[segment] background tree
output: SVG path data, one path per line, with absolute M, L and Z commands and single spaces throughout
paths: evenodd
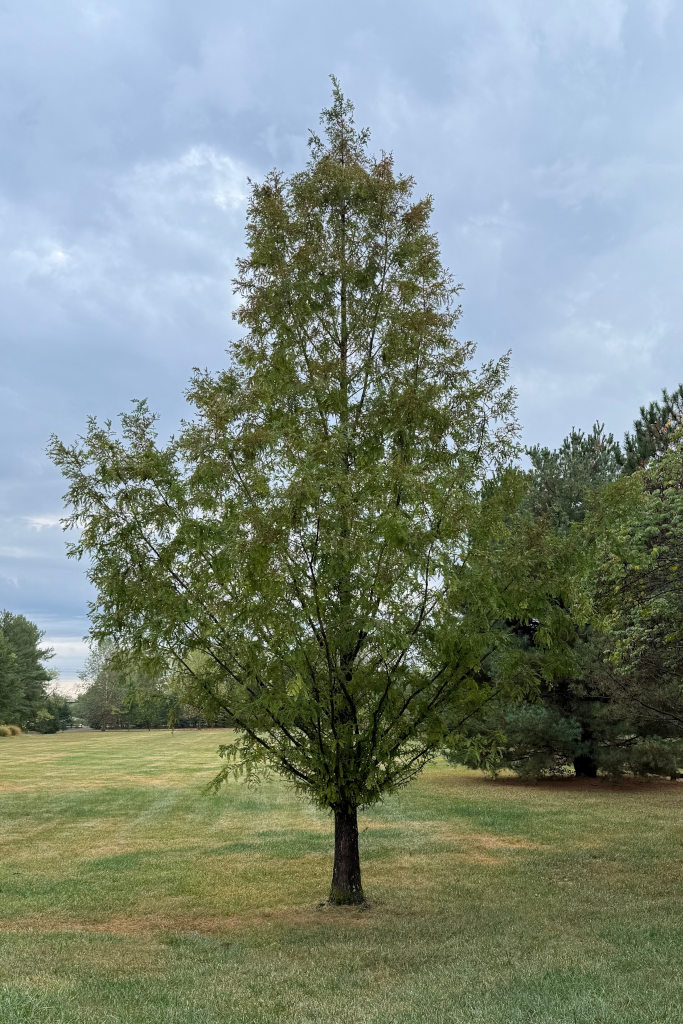
M 625 435 L 621 460 L 624 472 L 629 474 L 647 465 L 651 458 L 666 451 L 679 430 L 683 425 L 683 384 L 671 393 L 663 388 L 661 401 L 654 401 L 648 406 L 641 406 L 639 418 L 634 422 L 633 430 Z
M 80 677 L 85 683 L 71 711 L 91 728 L 104 730 L 114 728 L 199 728 L 211 725 L 225 727 L 233 724 L 221 709 L 212 707 L 204 688 L 197 685 L 197 674 L 201 676 L 201 659 L 191 654 L 187 659 L 196 672 L 192 677 L 181 665 L 181 671 L 172 672 L 168 663 L 158 657 L 152 659 L 118 648 L 112 642 L 103 642 L 93 647 Z
M 88 685 L 79 693 L 76 704 L 76 713 L 91 728 L 104 730 L 121 727 L 126 691 L 125 677 L 113 660 L 115 650 L 112 644 L 103 642 L 92 649 L 79 677 Z
M 44 665 L 53 657 L 53 650 L 40 646 L 44 633 L 23 615 L 15 615 L 4 609 L 0 614 L 0 721 L 17 724 L 23 728 L 34 728 L 40 711 L 45 705 L 48 695 L 46 684 L 56 675 Z
M 582 614 L 572 619 L 574 665 L 571 674 L 552 679 L 546 677 L 542 692 L 543 707 L 509 708 L 504 715 L 510 746 L 503 760 L 525 771 L 539 773 L 545 760 L 554 767 L 563 760 L 572 764 L 577 776 L 594 777 L 597 773 L 600 749 L 613 738 L 614 731 L 606 716 L 599 655 L 595 648 L 596 637 Z M 547 447 L 534 446 L 527 450 L 532 467 L 529 479 L 529 506 L 532 515 L 544 519 L 562 547 L 573 525 L 583 522 L 592 496 L 602 487 L 618 477 L 620 469 L 620 449 L 612 434 L 606 434 L 604 424 L 596 423 L 589 434 L 574 428 L 555 452 Z M 527 650 L 534 648 L 534 637 L 532 633 Z M 569 544 L 570 550 L 576 551 L 576 544 Z
M 465 739 L 448 745 L 451 759 L 494 769 L 505 767 L 533 776 L 565 770 L 571 764 L 578 776 L 594 777 L 600 769 L 613 774 L 623 772 L 674 774 L 681 755 L 680 702 L 681 664 L 676 651 L 676 573 L 671 573 L 683 541 L 673 490 L 662 490 L 661 481 L 681 478 L 674 451 L 628 480 L 618 479 L 622 462 L 615 440 L 597 423 L 589 436 L 574 430 L 556 452 L 537 447 L 529 450 L 532 463 L 527 501 L 520 511 L 520 522 L 526 514 L 547 525 L 556 542 L 541 576 L 549 594 L 566 608 L 571 668 L 557 673 L 535 640 L 542 617 L 516 629 L 522 662 L 536 671 L 541 681 L 531 700 L 492 702 L 470 721 Z M 585 598 L 574 610 L 559 586 L 562 573 L 584 575 Z M 659 537 L 658 558 L 665 562 L 652 561 L 641 546 Z M 596 544 L 602 553 L 596 562 Z
M 52 692 L 47 694 L 45 702 L 36 715 L 33 728 L 38 732 L 45 733 L 54 733 L 69 728 L 73 723 L 73 701 L 58 693 Z
M 596 589 L 596 603 L 603 616 L 601 623 L 614 672 L 612 687 L 614 694 L 640 718 L 648 722 L 653 733 L 661 737 L 683 739 L 683 432 L 679 430 L 669 441 L 668 450 L 642 470 L 608 490 L 592 513 L 590 524 L 596 535 L 602 561 Z M 677 757 L 679 765 L 683 757 L 679 744 Z
M 122 417 L 122 434 L 91 419 L 86 436 L 70 447 L 54 439 L 50 454 L 69 480 L 67 524 L 82 531 L 70 554 L 90 556 L 89 575 L 99 594 L 90 611 L 95 638 L 115 637 L 121 647 L 172 656 L 205 692 L 207 704 L 228 713 L 237 726 L 237 741 L 221 749 L 229 771 L 279 771 L 335 816 L 335 856 L 330 899 L 338 903 L 362 900 L 356 811 L 409 781 L 440 748 L 443 708 L 458 706 L 466 717 L 481 697 L 476 671 L 501 632 L 493 632 L 516 588 L 501 589 L 485 570 L 494 535 L 505 532 L 505 517 L 517 480 L 505 470 L 516 449 L 512 391 L 506 386 L 507 359 L 472 368 L 473 345 L 455 340 L 458 288 L 441 264 L 437 240 L 429 226 L 431 199 L 412 200 L 413 180 L 396 173 L 390 156 L 370 157 L 367 132 L 354 127 L 352 109 L 335 84 L 332 105 L 322 116 L 324 138 L 310 137 L 311 158 L 304 171 L 287 178 L 275 170 L 252 188 L 247 217 L 247 256 L 238 262 L 236 320 L 248 333 L 230 348 L 230 368 L 215 376 L 196 371 L 188 393 L 196 415 L 166 447 L 158 446 L 153 418 L 144 402 Z M 496 473 L 501 485 L 489 493 L 481 484 Z
M 591 496 L 599 489 L 619 476 L 621 464 L 621 451 L 612 434 L 605 432 L 604 424 L 595 423 L 590 434 L 573 428 L 557 450 L 535 445 L 526 450 L 532 466 L 529 476 L 528 507 L 534 517 L 544 519 L 556 534 L 566 535 L 573 524 L 583 522 Z

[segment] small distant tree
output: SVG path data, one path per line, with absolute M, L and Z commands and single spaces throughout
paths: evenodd
M 68 698 L 56 692 L 52 692 L 47 695 L 45 702 L 36 715 L 34 727 L 37 732 L 46 733 L 55 733 L 68 728 L 73 724 L 72 701 Z
M 80 676 L 86 685 L 77 698 L 77 713 L 89 727 L 102 730 L 121 727 L 123 708 L 126 696 L 126 680 L 114 659 L 115 649 L 111 643 L 104 642 L 92 649 Z
M 304 170 L 287 178 L 275 170 L 252 188 L 247 217 L 247 255 L 239 261 L 236 288 L 242 300 L 235 317 L 247 334 L 230 348 L 230 367 L 215 376 L 197 370 L 187 393 L 196 415 L 164 448 L 158 445 L 153 416 L 143 401 L 122 417 L 122 435 L 91 419 L 86 435 L 70 447 L 54 438 L 50 453 L 69 481 L 67 526 L 82 531 L 69 553 L 90 558 L 89 576 L 99 594 L 91 609 L 94 637 L 174 658 L 204 691 L 207 706 L 225 712 L 236 725 L 238 739 L 220 749 L 229 772 L 278 771 L 335 816 L 335 853 L 330 899 L 337 904 L 363 900 L 356 812 L 410 781 L 440 748 L 446 706 L 468 716 L 481 699 L 477 670 L 501 634 L 493 628 L 516 593 L 514 578 L 501 587 L 486 565 L 516 490 L 516 475 L 506 470 L 517 449 L 512 390 L 506 384 L 507 358 L 473 369 L 474 346 L 455 339 L 458 288 L 442 265 L 437 240 L 430 228 L 431 198 L 413 200 L 413 179 L 396 174 L 391 157 L 367 154 L 368 133 L 355 128 L 352 109 L 335 83 L 332 104 L 322 115 L 324 138 L 310 137 L 311 159 Z M 490 491 L 482 485 L 495 474 L 500 484 Z
M 143 657 L 140 653 L 123 649 L 110 642 L 102 642 L 93 646 L 85 666 L 80 676 L 84 683 L 73 710 L 90 727 L 95 729 L 130 728 L 200 727 L 212 724 L 223 726 L 230 724 L 224 712 L 214 706 L 203 687 L 197 685 L 197 673 L 202 661 L 194 655 L 187 656 L 196 673 L 192 676 L 181 666 L 180 671 L 171 672 L 167 659 Z
M 126 692 L 123 707 L 124 718 L 127 724 L 149 729 L 167 726 L 172 719 L 171 706 L 171 697 L 163 679 L 147 670 L 144 666 L 133 666 L 128 671 Z

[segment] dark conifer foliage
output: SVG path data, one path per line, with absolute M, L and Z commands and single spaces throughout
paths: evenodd
M 35 623 L 22 616 L 5 610 L 0 613 L 0 723 L 16 724 L 23 728 L 36 728 L 40 722 L 52 717 L 50 712 L 41 718 L 41 711 L 45 711 L 48 700 L 47 684 L 55 676 L 45 665 L 53 656 L 52 650 L 41 645 L 43 634 Z
M 683 383 L 672 392 L 663 389 L 661 401 L 654 401 L 640 409 L 640 416 L 634 423 L 633 430 L 625 434 L 621 461 L 624 473 L 631 473 L 647 465 L 651 458 L 666 451 L 679 429 L 683 426 Z
M 521 701 L 493 701 L 469 721 L 465 736 L 453 736 L 447 750 L 450 758 L 474 765 L 483 763 L 495 770 L 504 766 L 531 777 L 573 769 L 578 777 L 594 777 L 600 772 L 675 775 L 683 761 L 683 647 L 680 609 L 683 538 L 681 432 L 660 435 L 661 453 L 629 476 L 622 476 L 623 458 L 614 438 L 598 423 L 588 435 L 574 429 L 556 451 L 536 446 L 528 451 L 532 466 L 528 479 L 528 496 L 519 513 L 520 530 L 526 516 L 546 526 L 553 538 L 552 555 L 538 586 L 547 588 L 550 602 L 564 605 L 569 671 L 554 671 L 547 651 L 538 641 L 543 619 L 516 630 L 521 665 L 538 672 L 539 689 Z M 556 590 L 559 574 L 550 570 L 554 564 L 576 579 L 584 598 L 571 604 Z

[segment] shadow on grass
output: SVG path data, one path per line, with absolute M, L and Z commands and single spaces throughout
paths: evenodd
M 461 773 L 456 770 L 449 772 L 444 770 L 440 772 L 425 775 L 425 781 L 441 787 L 445 785 L 470 788 L 481 787 L 519 789 L 540 789 L 549 791 L 590 792 L 602 791 L 611 792 L 618 791 L 622 792 L 661 791 L 678 788 L 683 791 L 683 778 L 676 780 L 651 777 L 616 777 L 603 776 L 593 779 L 570 776 L 550 776 L 538 779 L 532 779 L 515 776 L 505 776 L 494 778 L 472 773 Z

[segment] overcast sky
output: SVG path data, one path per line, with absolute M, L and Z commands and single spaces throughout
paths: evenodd
M 682 381 L 683 248 L 683 5 L 672 0 L 424 0 L 335 4 L 210 0 L 7 0 L 0 7 L 0 605 L 37 621 L 54 647 L 62 686 L 67 690 L 83 664 L 89 590 L 81 566 L 66 559 L 60 527 L 62 481 L 43 453 L 51 431 L 71 441 L 91 414 L 115 416 L 134 397 L 147 396 L 170 431 L 183 413 L 183 389 L 194 365 L 220 367 L 233 327 L 230 283 L 235 259 L 242 251 L 246 177 L 262 177 L 273 165 L 292 172 L 306 160 L 306 137 L 329 98 L 328 74 L 336 73 L 378 149 L 393 150 L 399 169 L 415 175 L 419 190 L 435 196 L 435 220 L 446 262 L 465 287 L 460 336 L 477 340 L 481 359 L 510 350 L 526 441 L 557 445 L 571 426 L 587 428 L 598 418 L 620 436 L 643 404 Z

